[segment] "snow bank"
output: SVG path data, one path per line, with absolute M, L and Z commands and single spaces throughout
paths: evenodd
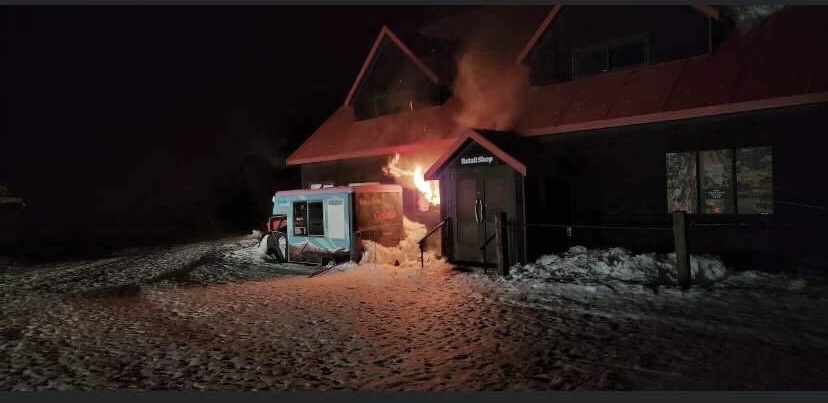
M 617 248 L 590 250 L 582 246 L 574 246 L 561 255 L 552 254 L 542 256 L 534 263 L 513 266 L 510 271 L 510 278 L 515 280 L 532 279 L 559 281 L 573 281 L 583 279 L 605 279 L 639 283 L 676 283 L 675 253 L 663 255 L 652 253 L 635 255 L 623 248 Z M 691 255 L 691 274 L 694 281 L 713 282 L 723 279 L 727 274 L 726 266 L 717 257 L 706 255 Z
M 776 290 L 782 290 L 797 293 L 804 292 L 816 295 L 824 295 L 826 289 L 828 289 L 828 283 L 824 277 L 802 277 L 798 274 L 776 273 L 771 273 L 755 271 L 743 271 L 729 276 L 723 281 L 715 285 L 722 288 L 734 288 Z
M 404 217 L 403 222 L 405 236 L 396 247 L 386 247 L 372 241 L 363 241 L 363 252 L 360 264 L 372 263 L 389 264 L 412 262 L 417 262 L 419 259 L 419 240 L 423 238 L 427 232 L 425 225 L 410 220 Z
M 249 238 L 244 238 L 236 242 L 224 244 L 219 249 L 220 253 L 227 260 L 239 263 L 258 263 L 274 261 L 271 257 L 267 255 L 267 237 L 260 240 Z
M 265 238 L 262 238 L 257 246 L 256 251 L 259 257 L 263 257 L 262 258 L 266 256 L 268 251 L 268 237 L 263 237 Z

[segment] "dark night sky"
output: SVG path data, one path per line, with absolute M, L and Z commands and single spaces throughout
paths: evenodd
M 275 163 L 315 129 L 342 102 L 383 22 L 400 32 L 459 9 L 450 7 L 378 6 L 142 7 L 1 7 L 2 97 L 6 126 L 0 141 L 0 182 L 27 200 L 27 240 L 60 243 L 70 238 L 92 241 L 166 229 L 196 228 L 212 219 L 220 204 L 246 218 L 235 223 L 266 219 L 258 216 L 270 200 L 258 193 L 253 207 L 238 183 L 240 179 L 256 177 L 248 187 L 267 195 L 280 185 L 272 166 L 261 163 L 269 159 Z

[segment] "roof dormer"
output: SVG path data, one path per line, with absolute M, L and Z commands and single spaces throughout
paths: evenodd
M 530 69 L 530 82 L 532 86 L 543 86 L 608 72 L 692 57 L 711 53 L 718 42 L 721 27 L 718 23 L 718 12 L 714 8 L 706 6 L 655 5 L 555 6 L 519 57 L 519 61 L 527 64 Z

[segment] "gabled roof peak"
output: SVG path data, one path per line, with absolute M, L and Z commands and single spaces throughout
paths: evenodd
M 439 84 L 439 80 L 436 74 L 417 57 L 408 46 L 404 44 L 400 38 L 395 34 L 384 24 L 373 44 L 371 49 L 362 66 L 359 73 L 352 86 L 345 100 L 344 105 L 346 106 L 350 105 L 362 80 L 364 79 L 370 65 L 384 39 L 388 39 L 398 47 L 434 84 Z

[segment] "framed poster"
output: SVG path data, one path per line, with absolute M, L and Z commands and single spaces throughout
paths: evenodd
M 685 211 L 688 213 L 696 213 L 697 209 L 696 205 L 698 200 L 697 183 L 697 152 L 686 152 L 684 153 L 666 153 L 667 202 L 668 214 L 677 211 Z
M 733 149 L 720 150 L 702 151 L 699 158 L 700 166 L 701 192 L 701 211 L 705 214 L 734 214 L 733 187 Z
M 772 147 L 754 147 L 736 149 L 737 200 L 738 214 L 771 214 L 773 210 Z

